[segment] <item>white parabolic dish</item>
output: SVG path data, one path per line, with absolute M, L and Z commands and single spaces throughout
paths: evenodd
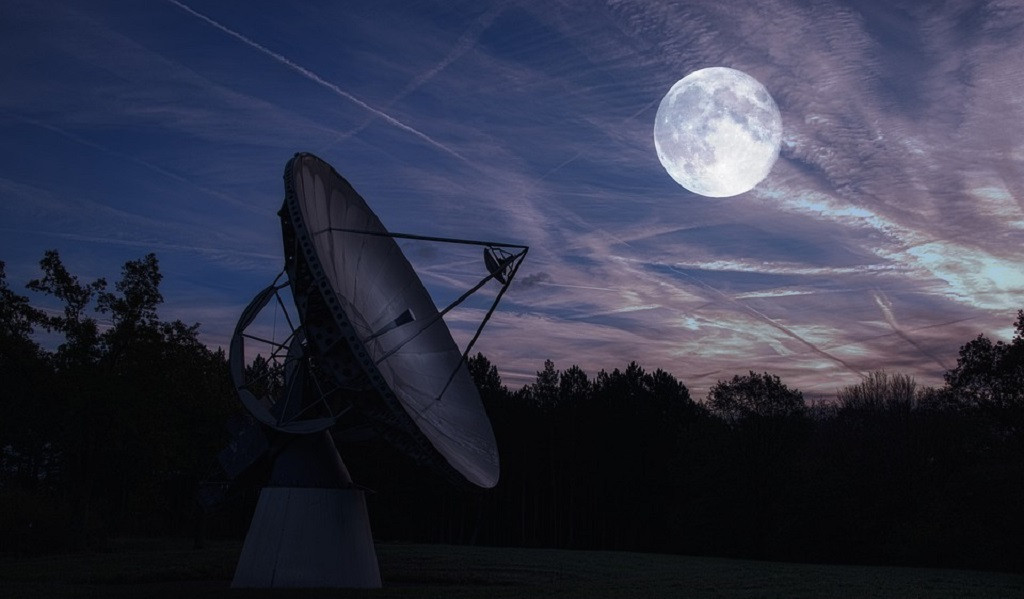
M 431 298 L 403 252 L 361 196 L 329 164 L 310 154 L 299 154 L 287 165 L 285 210 L 290 213 L 296 239 L 317 287 L 349 346 L 382 400 L 387 422 L 402 449 L 421 461 L 452 469 L 474 485 L 490 489 L 498 482 L 499 460 L 493 432 L 476 387 L 459 350 Z M 382 333 L 387 324 L 401 322 Z

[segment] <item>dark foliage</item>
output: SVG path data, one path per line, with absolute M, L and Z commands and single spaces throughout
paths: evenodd
M 708 393 L 707 404 L 716 414 L 729 421 L 734 422 L 755 418 L 768 419 L 801 415 L 805 409 L 802 393 L 797 390 L 791 390 L 776 376 L 766 372 L 761 374 L 750 371 L 748 375 L 742 376 L 736 375 L 729 382 L 719 381 Z
M 807 406 L 801 393 L 770 373 L 749 372 L 715 384 L 703 402 L 695 402 L 684 384 L 662 369 L 650 373 L 636 363 L 591 377 L 576 365 L 562 371 L 546 360 L 534 383 L 513 391 L 503 385 L 496 367 L 478 353 L 468 363 L 495 431 L 503 473 L 496 489 L 478 490 L 454 487 L 358 429 L 337 432 L 342 454 L 358 482 L 374 490 L 369 499 L 373 529 L 379 539 L 492 545 L 636 550 L 781 560 L 1024 570 L 1024 311 L 1012 342 L 993 342 L 982 335 L 964 345 L 942 388 L 926 390 L 901 373 L 872 372 L 860 384 L 838 390 L 837 402 Z M 67 271 L 56 252 L 47 252 L 40 264 L 43 276 L 28 285 L 60 306 L 42 313 L 8 287 L 0 262 L 0 408 L 6 416 L 0 424 L 0 552 L 71 549 L 108 535 L 190 533 L 196 511 L 195 492 L 224 443 L 225 419 L 239 410 L 222 352 L 211 352 L 197 340 L 198 325 L 158 320 L 161 275 L 154 255 L 127 263 L 111 292 L 103 279 L 83 283 Z M 244 535 L 258 486 L 258 475 L 243 498 L 215 517 Z M 51 353 L 33 342 L 33 327 L 60 334 L 63 342 Z M 249 368 L 270 372 L 269 364 L 257 360 Z
M 1024 450 L 1019 431 L 1022 403 L 1010 396 L 1021 362 L 1008 366 L 1008 358 L 980 360 L 970 342 L 948 378 L 970 370 L 974 384 L 965 392 L 952 383 L 941 389 L 921 388 L 906 374 L 873 372 L 859 384 L 838 391 L 837 402 L 807 407 L 799 391 L 788 387 L 775 375 L 754 372 L 717 383 L 703 404 L 692 401 L 685 386 L 663 370 L 648 373 L 636 363 L 590 378 L 577 365 L 561 372 L 548 360 L 533 383 L 515 392 L 502 386 L 496 368 L 479 353 L 469 363 L 492 420 L 502 457 L 502 478 L 495 490 L 476 492 L 449 487 L 382 446 L 372 449 L 373 460 L 353 459 L 353 471 L 379 492 L 370 498 L 375 532 L 380 538 L 432 542 L 654 551 L 798 561 L 1024 570 L 1024 509 Z M 1011 344 L 989 344 L 999 356 L 1008 355 L 1022 344 L 1020 333 Z
M 48 251 L 40 263 L 43 276 L 30 282 L 27 288 L 56 300 L 61 309 L 45 312 L 29 308 L 28 299 L 11 291 L 0 276 L 2 298 L 0 360 L 4 388 L 0 409 L 6 415 L 0 427 L 0 552 L 74 549 L 111 535 L 171 533 L 190 528 L 195 516 L 195 487 L 210 468 L 212 458 L 224 443 L 224 419 L 237 408 L 223 352 L 211 352 L 197 339 L 198 325 L 159 321 L 156 310 L 162 300 L 157 259 L 153 254 L 125 264 L 114 292 L 108 292 L 102 279 L 84 284 L 69 273 L 56 251 Z M 61 335 L 63 341 L 53 353 L 42 350 L 29 336 L 34 325 Z M 92 310 L 109 317 L 111 325 L 101 327 Z

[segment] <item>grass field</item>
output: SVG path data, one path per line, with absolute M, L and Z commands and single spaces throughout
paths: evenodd
M 870 598 L 874 597 L 925 598 L 1024 598 L 1024 576 L 986 572 L 906 568 L 793 564 L 631 553 L 386 544 L 377 547 L 385 588 L 372 591 L 336 590 L 285 591 L 230 590 L 229 585 L 241 543 L 213 542 L 201 550 L 192 549 L 188 540 L 124 540 L 102 553 L 0 560 L 0 597 L 361 597 L 386 598 L 399 597 L 492 599 L 545 597 L 570 598 L 679 598 L 744 597 Z

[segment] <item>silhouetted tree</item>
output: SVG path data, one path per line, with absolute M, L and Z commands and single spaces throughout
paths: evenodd
M 731 518 L 724 534 L 736 541 L 730 552 L 747 557 L 763 557 L 779 550 L 778 545 L 784 545 L 783 536 L 798 528 L 789 506 L 799 499 L 796 490 L 804 486 L 807 474 L 801 462 L 802 452 L 809 430 L 802 393 L 783 384 L 777 375 L 750 371 L 748 375 L 734 377 L 728 381 L 719 381 L 708 391 L 707 406 L 730 426 L 729 445 L 723 448 L 722 465 L 729 474 L 722 482 Z
M 869 373 L 860 383 L 840 389 L 837 393 L 837 401 L 842 411 L 889 411 L 908 412 L 918 404 L 918 387 L 913 377 L 900 373 L 888 373 L 882 370 Z
M 730 421 L 736 421 L 754 416 L 767 418 L 781 416 L 802 415 L 806 409 L 801 391 L 790 389 L 775 375 L 750 371 L 748 375 L 741 376 L 736 375 L 729 381 L 718 381 L 710 390 L 707 397 L 708 406 L 717 414 Z
M 260 354 L 256 354 L 251 363 L 245 366 L 245 375 L 249 390 L 258 398 L 262 398 L 266 396 L 276 396 L 284 386 L 284 368 L 282 364 L 269 361 Z
M 533 382 L 513 392 L 503 385 L 496 366 L 478 352 L 467 364 L 493 426 L 502 466 L 497 488 L 481 492 L 447 484 L 380 440 L 367 440 L 358 413 L 347 416 L 343 454 L 358 481 L 378 491 L 369 498 L 375 533 L 385 539 L 678 552 L 792 560 L 1021 569 L 1024 526 L 1024 468 L 1020 400 L 1024 314 L 1019 312 L 1013 341 L 999 344 L 981 336 L 965 344 L 942 389 L 920 389 L 909 375 L 877 372 L 838 392 L 835 406 L 808 412 L 801 393 L 765 371 L 717 382 L 703 403 L 694 403 L 685 385 L 665 370 L 649 372 L 635 362 L 591 378 L 577 365 L 561 371 L 546 360 Z M 41 313 L 8 287 L 0 262 L 0 375 L 6 383 L 0 397 L 0 426 L 0 540 L 16 550 L 38 544 L 44 529 L 52 533 L 51 548 L 72 528 L 83 538 L 99 534 L 164 534 L 179 529 L 191 513 L 192 489 L 222 445 L 224 416 L 239 409 L 222 351 L 210 351 L 198 340 L 198 325 L 159 320 L 161 274 L 155 255 L 126 263 L 110 291 L 103 279 L 84 283 L 69 273 L 56 252 L 47 252 L 40 265 L 44 275 L 29 285 L 59 307 Z M 279 369 L 258 355 L 249 367 L 251 377 L 280 385 Z M 34 326 L 63 335 L 56 352 L 45 351 L 31 338 Z M 109 327 L 97 324 L 96 311 L 109 318 Z
M 11 290 L 6 280 L 5 263 L 0 260 L 0 343 L 0 351 L 9 351 L 31 347 L 33 351 L 38 351 L 38 345 L 29 337 L 33 332 L 33 326 L 43 320 L 44 314 L 30 305 L 27 297 L 18 294 Z
M 153 343 L 159 335 L 158 306 L 163 300 L 159 287 L 162 277 L 155 254 L 151 253 L 139 260 L 129 261 L 123 265 L 121 278 L 115 284 L 116 292 L 100 291 L 97 296 L 97 311 L 110 316 L 113 326 L 103 334 L 104 358 L 110 368 L 117 368 L 121 360 L 134 358 L 132 349 L 140 344 Z
M 536 372 L 536 381 L 530 386 L 529 391 L 531 399 L 539 405 L 544 411 L 552 411 L 556 410 L 560 402 L 560 389 L 559 385 L 560 375 L 559 371 L 554 367 L 554 363 L 550 360 L 545 360 L 543 370 Z
M 945 380 L 950 390 L 962 401 L 986 410 L 1018 410 L 1024 406 L 1024 310 L 1018 312 L 1015 324 L 1015 334 L 1010 344 L 999 341 L 994 343 L 984 335 L 980 335 L 960 348 L 956 367 L 945 374 Z
M 478 352 L 475 356 L 471 356 L 468 360 L 468 367 L 471 375 L 482 397 L 497 396 L 501 394 L 504 390 L 497 368 L 481 353 Z
M 949 470 L 959 474 L 959 485 L 964 485 L 964 490 L 957 499 L 962 508 L 951 515 L 950 522 L 958 522 L 962 542 L 977 547 L 976 551 L 990 560 L 1004 562 L 1013 555 L 1024 565 L 1024 554 L 1019 543 L 1006 543 L 1005 535 L 1024 536 L 1024 512 L 1018 508 L 1024 503 L 1024 426 L 1024 311 L 1017 311 L 1015 334 L 1009 343 L 992 341 L 982 335 L 960 347 L 956 368 L 945 373 L 944 407 L 956 409 L 955 437 L 945 441 L 961 452 L 960 464 L 953 462 Z M 981 541 L 987 533 L 994 539 L 987 543 Z M 956 501 L 947 499 L 946 505 Z
M 588 399 L 592 389 L 592 385 L 586 373 L 579 366 L 575 365 L 562 372 L 559 379 L 559 389 L 558 393 L 561 401 L 572 406 L 577 406 Z
M 47 479 L 50 497 L 69 519 L 62 532 L 74 546 L 81 546 L 95 534 L 172 530 L 191 516 L 195 486 L 222 442 L 224 419 L 237 405 L 227 374 L 225 354 L 208 350 L 198 339 L 198 326 L 158 320 L 161 276 L 154 254 L 126 263 L 113 291 L 108 292 L 104 278 L 84 283 L 70 273 L 56 251 L 47 251 L 39 264 L 44 276 L 29 282 L 28 287 L 59 302 L 60 308 L 52 313 L 26 313 L 23 299 L 11 297 L 10 309 L 31 315 L 11 320 L 22 333 L 30 320 L 63 338 L 53 355 L 44 356 L 47 374 L 37 381 L 28 369 L 14 378 L 32 381 L 34 388 L 22 396 L 18 424 L 24 430 L 39 430 L 39 444 L 51 458 L 37 477 Z M 108 315 L 112 324 L 101 332 L 93 311 Z
M 52 476 L 56 450 L 47 432 L 52 416 L 51 407 L 46 400 L 52 397 L 46 386 L 52 380 L 50 365 L 40 347 L 31 337 L 34 325 L 43 320 L 43 313 L 31 307 L 27 298 L 12 291 L 6 281 L 5 264 L 0 260 L 0 382 L 0 412 L 6 415 L 0 419 L 0 490 L 15 487 L 34 489 L 47 483 L 46 478 Z M 0 514 L 8 511 L 0 508 Z
M 64 338 L 55 355 L 58 368 L 72 369 L 85 367 L 95 362 L 99 356 L 99 329 L 95 318 L 88 316 L 87 312 L 96 295 L 106 289 L 106 281 L 102 278 L 83 284 L 64 267 L 57 250 L 47 250 L 39 264 L 44 277 L 31 280 L 27 285 L 29 289 L 53 296 L 63 304 L 61 315 L 44 315 L 39 324 L 48 331 L 60 333 Z

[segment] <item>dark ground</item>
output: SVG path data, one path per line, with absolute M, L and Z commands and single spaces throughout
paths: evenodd
M 218 540 L 197 551 L 184 539 L 130 539 L 111 544 L 104 551 L 73 555 L 0 559 L 0 596 L 5 597 L 349 597 L 430 597 L 490 599 L 544 597 L 610 598 L 615 597 L 788 597 L 1013 598 L 1024 597 L 1024 575 L 959 570 L 776 563 L 726 559 L 631 553 L 427 545 L 379 544 L 378 552 L 385 588 L 372 591 L 332 590 L 278 591 L 231 590 L 229 586 L 241 544 Z

